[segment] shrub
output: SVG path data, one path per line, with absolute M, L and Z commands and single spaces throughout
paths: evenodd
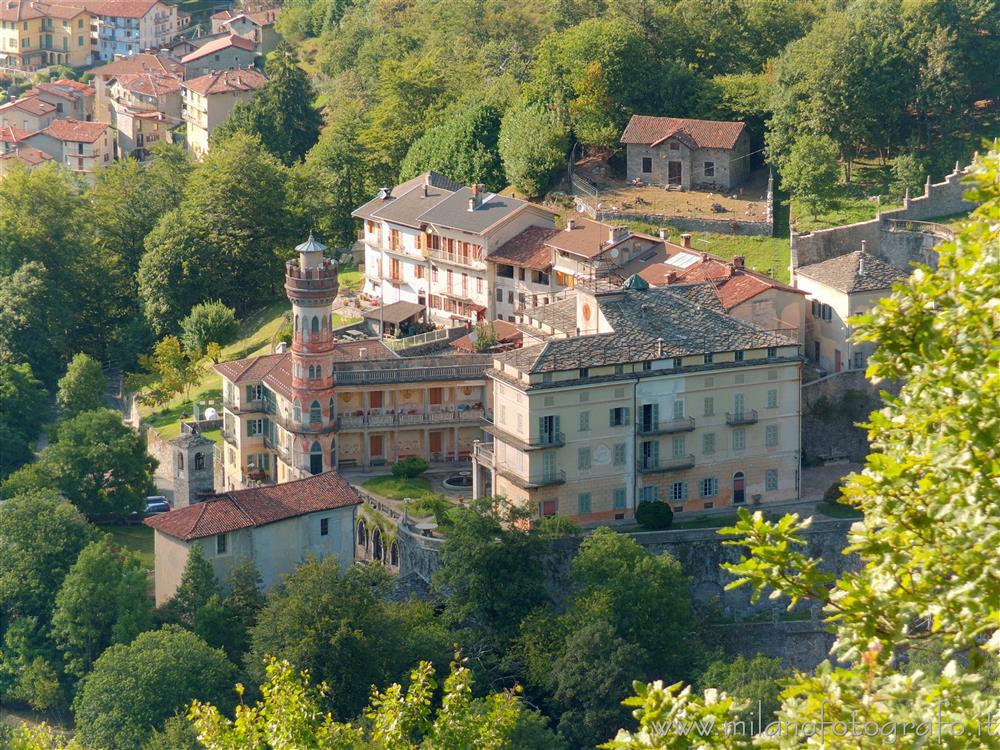
M 429 468 L 429 464 L 424 460 L 418 457 L 410 457 L 401 460 L 395 463 L 392 468 L 392 475 L 398 478 L 415 478 L 419 476 Z
M 204 303 L 194 306 L 181 324 L 183 332 L 181 338 L 186 350 L 190 352 L 204 352 L 209 343 L 228 344 L 237 334 L 239 329 L 234 310 L 218 301 Z
M 672 523 L 673 517 L 673 511 L 666 503 L 645 501 L 639 503 L 635 516 L 637 522 L 641 525 L 647 528 L 656 530 L 669 528 Z
M 838 504 L 842 496 L 842 480 L 837 480 L 824 492 L 823 501 L 831 503 Z
M 540 520 L 537 526 L 539 533 L 546 538 L 554 538 L 574 536 L 579 536 L 583 533 L 581 527 L 566 516 L 555 515 L 545 517 Z

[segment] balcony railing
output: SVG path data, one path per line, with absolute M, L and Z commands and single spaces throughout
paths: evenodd
M 549 447 L 557 447 L 565 445 L 565 435 L 561 432 L 546 432 L 540 434 L 535 438 L 529 440 L 531 445 Z
M 640 421 L 638 424 L 638 432 L 642 435 L 665 434 L 692 431 L 695 429 L 695 421 L 693 417 L 683 417 L 666 420 L 661 420 L 657 422 L 646 422 Z
M 338 429 L 364 428 L 369 427 L 387 427 L 441 424 L 452 424 L 456 422 L 478 422 L 483 418 L 484 410 L 472 408 L 463 410 L 447 411 L 426 411 L 413 414 L 409 413 L 396 413 L 361 415 L 346 415 L 338 417 Z
M 538 476 L 534 477 L 525 477 L 505 466 L 497 466 L 496 469 L 499 474 L 507 479 L 517 486 L 522 489 L 532 489 L 565 483 L 566 479 L 565 471 L 560 469 L 553 469 Z
M 471 268 L 482 269 L 486 269 L 486 260 L 484 259 L 440 249 L 434 249 L 432 248 L 427 251 L 429 256 L 433 259 Z
M 734 426 L 752 425 L 758 422 L 758 412 L 755 410 L 748 410 L 750 411 L 732 412 L 726 412 L 726 421 L 727 425 Z
M 234 399 L 224 401 L 225 408 L 236 414 L 245 413 L 264 413 L 273 412 L 273 406 L 266 399 L 255 399 L 257 400 L 242 401 L 238 406 Z
M 693 467 L 695 464 L 695 459 L 694 455 L 689 454 L 680 456 L 654 459 L 652 458 L 640 458 L 637 462 L 637 471 L 640 473 L 652 473 L 681 470 Z
M 388 368 L 377 370 L 354 370 L 336 371 L 334 379 L 336 384 L 343 385 L 373 384 L 382 383 L 411 382 L 425 380 L 480 380 L 483 376 L 483 372 L 489 367 L 488 363 L 476 365 L 463 365 L 439 367 L 413 368 Z
M 479 463 L 491 469 L 494 465 L 493 443 L 487 443 L 477 442 L 474 446 L 474 459 Z

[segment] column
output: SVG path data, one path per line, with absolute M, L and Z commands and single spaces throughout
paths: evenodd
M 481 467 L 479 462 L 479 458 L 477 450 L 480 440 L 473 441 L 472 466 L 472 494 L 474 500 L 482 495 L 482 486 Z
M 453 457 L 455 461 L 459 461 L 459 427 L 455 427 L 453 430 Z

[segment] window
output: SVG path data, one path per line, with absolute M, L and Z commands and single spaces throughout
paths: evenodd
M 626 508 L 626 492 L 624 488 L 619 488 L 614 490 L 613 495 L 613 508 L 617 510 Z
M 320 536 L 328 536 L 329 532 L 329 519 L 325 518 L 320 519 Z
M 684 401 L 674 399 L 673 404 L 673 419 L 683 419 L 685 414 L 684 405 Z
M 714 162 L 710 161 L 704 161 L 704 175 L 707 179 L 708 177 L 714 178 L 715 174 L 715 166 Z
M 247 421 L 247 436 L 252 437 L 263 434 L 263 424 L 264 420 L 260 419 L 251 419 Z
M 813 317 L 819 318 L 821 315 L 821 306 L 819 302 L 815 300 L 811 300 L 811 313 Z
M 619 466 L 624 465 L 626 461 L 626 444 L 624 443 L 614 444 L 613 453 L 613 464 Z
M 647 360 L 642 362 L 642 369 L 644 372 L 653 370 L 652 369 L 652 361 Z
M 703 498 L 707 498 L 716 497 L 718 494 L 718 482 L 717 478 L 706 478 L 701 480 L 700 486 L 701 496 Z
M 589 368 L 585 367 L 579 369 L 579 379 L 585 379 L 589 377 Z
M 678 482 L 672 482 L 670 489 L 670 497 L 672 501 L 685 501 L 688 497 L 688 484 L 685 480 Z
M 777 389 L 769 389 L 767 395 L 767 408 L 778 408 L 778 393 Z
M 681 357 L 674 357 L 673 360 L 673 367 L 675 368 L 679 368 L 683 366 L 683 358 Z
M 590 411 L 581 411 L 579 415 L 579 430 L 582 432 L 590 430 Z
M 496 301 L 502 303 L 503 301 L 504 292 L 503 289 L 498 287 L 496 290 Z
M 739 362 L 744 361 L 744 351 L 739 350 L 734 352 L 734 361 Z
M 668 146 L 669 150 L 675 150 L 673 151 L 679 150 L 679 144 L 675 142 L 671 142 Z
M 578 448 L 578 469 L 583 470 L 589 470 L 591 467 L 591 448 Z
M 591 513 L 591 493 L 581 493 L 578 497 L 578 514 L 583 515 Z
M 855 351 L 853 354 L 853 369 L 863 369 L 866 367 L 865 354 L 860 351 Z
M 766 471 L 765 478 L 765 491 L 774 491 L 778 490 L 778 471 L 774 469 L 770 469 Z
M 553 372 L 546 372 L 542 374 L 542 383 L 549 384 L 553 382 Z
M 194 470 L 204 470 L 205 466 L 204 454 L 200 453 L 195 453 Z
M 302 420 L 302 411 L 300 402 L 296 399 L 293 403 L 293 421 L 300 423 Z
M 682 435 L 678 436 L 673 436 L 671 441 L 672 455 L 675 458 L 682 458 L 685 454 L 685 436 Z
M 766 425 L 765 438 L 766 447 L 772 448 L 778 446 L 779 442 L 779 429 L 778 425 Z
M 658 404 L 643 404 L 641 408 L 641 422 L 640 431 L 645 432 L 650 432 L 658 430 Z
M 826 304 L 822 304 L 822 319 L 828 322 L 832 320 L 832 308 Z
M 732 439 L 733 445 L 733 450 L 745 450 L 746 446 L 746 434 L 744 429 L 738 429 L 733 431 L 733 435 Z
M 654 502 L 658 501 L 658 486 L 647 486 L 640 489 L 640 497 L 639 495 L 640 502 Z
M 322 422 L 322 417 L 321 406 L 318 400 L 314 400 L 310 406 L 310 423 L 318 423 Z
M 778 351 L 777 347 L 767 347 L 767 359 L 773 359 L 778 357 Z
M 646 174 L 650 174 L 652 171 L 652 157 L 642 157 L 641 164 L 642 173 Z
M 705 364 L 709 364 L 713 363 L 714 359 L 714 357 L 713 353 L 705 353 L 704 356 L 703 360 Z
M 629 409 L 625 407 L 610 408 L 609 417 L 610 426 L 623 426 L 629 424 Z
M 216 555 L 227 555 L 228 543 L 228 535 L 224 533 L 216 536 Z
M 702 450 L 703 454 L 713 454 L 715 451 L 715 433 L 710 432 L 703 434 L 703 441 Z
M 547 517 L 556 515 L 557 509 L 557 500 L 548 500 L 540 503 L 539 508 L 540 516 Z

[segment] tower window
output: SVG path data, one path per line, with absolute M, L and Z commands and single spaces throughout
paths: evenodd
M 200 453 L 196 453 L 195 456 L 194 466 L 195 470 L 203 470 L 205 467 L 204 454 Z
M 317 401 L 313 401 L 310 407 L 310 423 L 318 423 L 322 421 L 322 417 L 321 406 L 318 400 Z

